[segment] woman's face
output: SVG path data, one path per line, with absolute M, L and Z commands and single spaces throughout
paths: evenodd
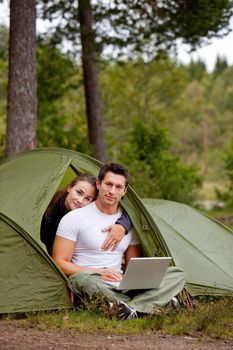
M 79 208 L 83 207 L 91 203 L 94 199 L 96 194 L 96 190 L 93 186 L 93 185 L 85 181 L 79 181 L 73 186 L 68 188 L 68 194 L 65 201 L 65 205 L 66 209 L 70 211 Z

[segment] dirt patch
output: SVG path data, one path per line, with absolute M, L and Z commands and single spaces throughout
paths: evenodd
M 72 330 L 64 330 L 58 331 L 52 330 L 46 331 L 41 329 L 37 326 L 28 328 L 25 328 L 16 321 L 6 321 L 0 320 L 0 349 L 23 350 L 37 349 L 46 350 L 50 349 L 63 350 L 69 349 L 114 350 L 144 349 L 147 350 L 172 350 L 177 349 L 182 350 L 186 349 L 193 350 L 233 350 L 233 341 L 214 340 L 204 339 L 199 337 L 183 336 L 155 335 L 150 336 L 144 335 L 117 335 L 98 333 L 82 333 Z

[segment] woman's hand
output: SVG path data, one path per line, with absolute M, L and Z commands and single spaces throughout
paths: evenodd
M 126 230 L 122 225 L 118 224 L 114 224 L 112 225 L 107 227 L 102 230 L 104 232 L 108 232 L 108 234 L 102 246 L 102 250 L 106 251 L 111 249 L 111 251 L 114 251 L 117 247 L 125 235 Z
M 121 273 L 109 268 L 103 268 L 101 269 L 96 269 L 96 271 L 100 273 L 102 276 L 104 280 L 108 281 L 112 281 L 116 282 L 117 281 L 121 281 L 122 279 L 122 275 Z

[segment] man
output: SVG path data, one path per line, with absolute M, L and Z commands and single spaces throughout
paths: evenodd
M 69 276 L 74 290 L 77 295 L 82 295 L 83 291 L 91 296 L 98 295 L 105 296 L 110 302 L 114 302 L 119 310 L 119 318 L 128 318 L 137 317 L 138 313 L 150 313 L 156 305 L 167 305 L 172 298 L 182 290 L 185 280 L 183 272 L 177 268 L 171 268 L 164 278 L 160 290 L 153 289 L 142 291 L 127 291 L 125 292 L 117 291 L 111 283 L 119 282 L 122 278 L 122 269 L 121 264 L 124 255 L 126 267 L 131 257 L 138 257 L 142 255 L 138 239 L 132 231 L 128 232 L 114 251 L 103 251 L 102 246 L 107 233 L 103 233 L 101 229 L 115 222 L 121 214 L 119 207 L 119 203 L 121 199 L 125 194 L 127 190 L 129 175 L 127 170 L 122 165 L 115 163 L 110 163 L 101 167 L 97 181 L 98 196 L 96 201 L 85 207 L 71 212 L 64 216 L 59 224 L 54 244 L 52 257 L 64 273 Z

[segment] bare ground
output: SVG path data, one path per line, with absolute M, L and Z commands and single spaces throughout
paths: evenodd
M 135 335 L 131 334 L 125 335 L 116 335 L 101 333 L 81 333 L 74 330 L 41 330 L 38 326 L 27 328 L 23 327 L 17 320 L 12 321 L 0 320 L 0 350 L 16 350 L 20 349 L 27 350 L 44 349 L 42 350 L 54 349 L 58 350 L 75 349 L 121 350 L 123 349 L 168 350 L 172 350 L 177 349 L 182 350 L 186 349 L 193 350 L 233 350 L 233 341 L 216 340 L 204 338 L 200 335 L 196 337 L 190 336 L 151 335 L 153 336 L 143 335 Z

